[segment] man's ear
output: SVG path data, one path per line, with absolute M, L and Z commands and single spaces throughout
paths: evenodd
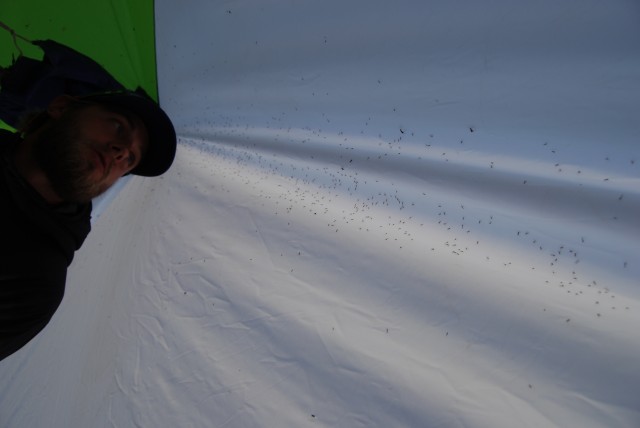
M 49 105 L 47 109 L 49 116 L 57 120 L 63 113 L 73 102 L 77 100 L 76 98 L 68 95 L 60 95 L 52 100 Z

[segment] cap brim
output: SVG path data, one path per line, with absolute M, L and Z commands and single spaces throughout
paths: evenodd
M 140 118 L 146 127 L 149 138 L 149 146 L 141 162 L 132 170 L 131 174 L 150 177 L 158 176 L 166 172 L 174 161 L 176 150 L 176 134 L 173 124 L 167 115 L 156 102 L 144 95 L 129 91 L 125 92 L 115 92 L 91 95 L 82 98 L 112 107 L 119 108 L 132 112 Z

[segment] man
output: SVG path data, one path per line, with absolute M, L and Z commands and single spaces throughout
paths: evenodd
M 64 293 L 67 268 L 90 231 L 91 200 L 106 190 L 124 175 L 157 176 L 167 171 L 174 159 L 176 147 L 176 134 L 170 119 L 155 102 L 140 92 L 118 91 L 84 96 L 59 95 L 50 102 L 46 110 L 33 115 L 24 122 L 16 134 L 0 129 L 0 360 L 16 352 L 44 328 L 58 308 Z

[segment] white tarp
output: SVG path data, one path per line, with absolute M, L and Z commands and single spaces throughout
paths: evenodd
M 630 427 L 640 427 L 640 7 L 636 1 L 262 1 L 158 1 L 155 5 L 161 103 L 174 119 L 181 140 L 174 169 L 159 179 L 132 179 L 105 210 L 71 268 L 65 300 L 52 322 L 36 340 L 0 364 L 1 427 L 381 427 Z

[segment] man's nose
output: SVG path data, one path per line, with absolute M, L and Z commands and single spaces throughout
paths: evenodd
M 119 162 L 129 157 L 129 153 L 130 149 L 129 145 L 124 142 L 115 142 L 111 144 L 111 152 L 115 160 Z

